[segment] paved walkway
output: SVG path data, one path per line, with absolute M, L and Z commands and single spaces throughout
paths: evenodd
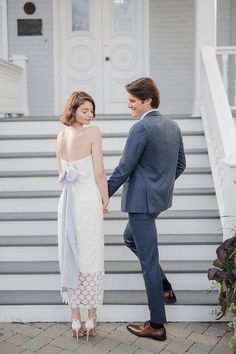
M 126 329 L 126 323 L 100 323 L 97 328 L 97 336 L 90 339 L 88 344 L 85 337 L 79 339 L 78 343 L 71 336 L 70 323 L 0 323 L 0 354 L 16 354 L 14 353 L 29 354 L 37 353 L 40 354 L 70 354 L 74 353 L 85 354 L 104 354 L 108 353 L 113 354 L 151 354 L 155 353 L 164 354 L 182 354 L 186 353 L 197 354 L 231 354 L 234 352 L 228 347 L 228 342 L 230 335 L 229 329 L 226 323 L 193 323 L 186 322 L 182 323 L 170 323 L 166 325 L 167 333 L 167 340 L 164 342 L 160 342 L 149 339 L 141 339 L 129 333 Z

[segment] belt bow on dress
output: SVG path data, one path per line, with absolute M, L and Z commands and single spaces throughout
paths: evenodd
M 62 216 L 61 220 L 62 220 L 61 230 L 62 235 L 61 242 L 61 250 L 59 254 L 60 273 L 61 287 L 61 294 L 63 298 L 63 302 L 68 303 L 68 291 L 77 287 L 78 283 L 78 279 L 79 273 L 77 256 L 76 245 L 76 237 L 75 214 L 75 209 L 74 205 L 73 196 L 72 183 L 79 178 L 79 172 L 74 167 L 70 166 L 66 166 L 62 171 L 59 177 L 59 182 L 63 183 L 63 191 L 64 195 L 63 197 Z

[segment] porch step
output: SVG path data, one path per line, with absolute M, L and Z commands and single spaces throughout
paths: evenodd
M 187 259 L 198 260 L 203 260 L 207 259 L 212 260 L 215 258 L 215 243 L 199 242 L 202 238 L 201 236 L 197 242 L 195 237 L 192 241 L 184 245 L 175 241 L 174 237 L 172 237 L 169 242 L 159 242 L 159 250 L 160 260 L 172 261 L 175 260 L 183 261 Z M 14 246 L 12 243 L 11 247 L 7 246 L 1 246 L 0 251 L 0 257 L 1 261 L 58 261 L 58 252 L 57 245 L 51 246 L 44 245 L 32 246 Z M 107 238 L 105 238 L 105 248 L 104 257 L 105 261 L 131 261 L 136 260 L 135 256 L 124 244 L 120 236 L 120 243 L 108 241 L 109 243 L 106 242 Z M 111 241 L 112 236 L 110 236 Z
M 12 191 L 8 192 L 0 191 L 0 199 L 3 203 L 0 203 L 0 212 L 25 212 L 30 211 L 34 212 L 45 211 L 50 212 L 57 211 L 59 197 L 61 193 L 61 190 L 56 190 L 50 191 Z M 174 191 L 173 204 L 172 209 L 178 210 L 189 209 L 215 209 L 217 206 L 214 188 L 176 188 Z M 121 192 L 122 188 L 120 188 L 110 200 L 109 205 L 109 210 L 112 211 L 119 210 L 121 203 Z
M 16 151 L 21 152 L 26 152 L 30 151 L 32 152 L 55 151 L 56 140 L 57 134 L 24 134 L 20 135 L 0 135 L 0 152 L 12 152 Z M 115 150 L 123 150 L 128 134 L 127 132 L 108 132 L 102 134 L 103 142 L 103 149 L 108 150 L 111 148 Z M 199 147 L 206 148 L 206 144 L 204 134 L 204 132 L 199 130 L 200 131 L 182 131 L 183 140 L 185 148 L 197 148 Z
M 12 171 L 21 169 L 22 170 L 28 170 L 32 168 L 32 166 L 35 170 L 48 169 L 56 169 L 57 166 L 55 153 L 51 152 L 29 152 L 21 153 L 16 152 L 12 153 L 0 153 L 0 157 L 1 161 L 0 170 L 3 171 Z M 190 167 L 209 167 L 209 160 L 207 150 L 200 148 L 194 149 L 185 149 L 187 165 Z M 118 151 L 104 151 L 104 164 L 106 168 L 110 169 L 115 168 L 117 164 L 118 164 L 122 154 L 122 151 L 116 150 Z
M 0 199 L 8 199 L 35 198 L 58 198 L 62 192 L 59 190 L 55 191 L 11 191 L 3 192 L 5 191 L 0 191 Z M 215 191 L 214 188 L 192 188 L 180 189 L 180 188 L 174 190 L 174 195 L 215 195 Z M 114 195 L 118 196 L 122 195 L 120 190 Z
M 61 301 L 61 299 L 59 291 L 17 291 L 13 292 L 9 291 L 0 291 L 0 306 L 5 305 L 59 305 L 64 306 Z M 146 295 L 144 291 L 107 291 L 104 295 L 104 305 L 118 305 L 122 304 L 127 305 L 147 305 L 147 300 Z M 217 292 L 212 292 L 211 294 L 207 294 L 203 291 L 176 291 L 176 295 L 178 299 L 178 305 L 193 305 L 195 306 L 202 305 L 206 306 L 211 305 L 217 305 Z M 173 304 L 168 306 L 174 306 Z
M 59 267 L 58 262 L 50 261 L 43 261 L 39 262 L 35 261 L 22 261 L 18 262 L 14 261 L 8 262 L 4 262 L 0 261 L 0 274 L 9 274 L 7 275 L 16 274 L 59 274 Z M 161 264 L 163 268 L 166 273 L 206 273 L 207 269 L 211 267 L 212 263 L 211 261 L 186 261 L 162 261 Z M 141 273 L 140 265 L 138 261 L 105 261 L 105 272 L 108 274 L 128 274 Z
M 219 219 L 219 214 L 218 210 L 206 210 L 208 211 L 200 210 L 193 211 L 191 210 L 186 210 L 182 211 L 178 210 L 174 211 L 170 210 L 167 210 L 159 215 L 158 219 L 183 219 L 181 218 L 188 219 Z M 40 212 L 36 213 L 30 212 L 20 212 L 16 213 L 0 213 L 0 221 L 31 221 L 57 220 L 57 213 L 53 212 L 47 213 L 49 212 Z M 115 211 L 103 217 L 106 220 L 128 220 L 127 214 L 119 211 Z
M 15 322 L 38 321 L 55 321 L 62 322 L 71 320 L 68 306 L 62 304 L 59 292 L 57 291 L 0 291 L 0 321 L 5 322 Z M 131 291 L 116 291 L 105 291 L 104 298 L 104 305 L 101 312 L 98 310 L 98 317 L 99 321 L 113 321 L 144 321 L 149 317 L 147 305 L 147 301 L 145 292 L 141 290 Z M 178 300 L 178 305 L 165 305 L 168 321 L 178 321 L 181 317 L 181 321 L 211 321 L 213 318 L 212 311 L 215 307 L 217 303 L 217 293 L 206 294 L 205 291 L 176 291 L 176 295 Z
M 54 176 L 58 177 L 58 171 L 56 170 L 23 170 L 13 171 L 9 170 L 11 171 L 0 171 L 0 178 L 4 178 L 5 177 L 9 178 L 28 177 L 45 177 Z M 183 174 L 189 174 L 193 175 L 198 174 L 196 175 L 203 174 L 211 174 L 211 170 L 210 167 L 193 167 L 189 168 L 187 167 Z M 109 177 L 112 173 L 114 169 L 106 169 L 106 172 Z M 181 177 L 183 176 L 182 174 Z
M 52 261 L 8 261 L 4 262 L 0 262 L 0 290 L 58 290 L 60 286 L 59 271 L 58 262 Z M 176 260 L 174 261 L 166 261 L 161 261 L 161 265 L 165 271 L 171 284 L 175 290 L 207 290 L 210 286 L 207 276 L 207 269 L 212 266 L 212 261 L 185 261 Z M 105 261 L 105 290 L 144 290 L 145 288 L 142 274 L 139 262 L 137 260 L 129 261 Z
M 60 187 L 58 181 L 58 172 L 54 169 L 33 171 L 31 168 L 27 170 L 23 170 L 19 169 L 13 171 L 5 170 L 0 172 L 0 191 L 35 190 L 35 191 L 46 190 L 58 190 Z M 213 182 L 210 167 L 187 167 L 183 174 L 177 180 L 175 184 L 175 188 L 213 188 Z M 113 171 L 113 169 L 106 169 L 107 175 L 109 177 Z
M 167 210 L 158 216 L 157 226 L 160 233 L 176 233 L 176 229 L 181 234 L 192 233 L 193 230 L 198 233 L 220 233 L 221 228 L 218 210 Z M 57 216 L 55 212 L 37 212 L 33 213 L 29 212 L 21 212 L 17 213 L 0 213 L 0 220 L 1 224 L 0 235 L 9 235 L 13 236 L 19 234 L 19 229 L 21 235 L 50 234 L 54 234 L 57 227 Z M 104 226 L 104 230 L 105 234 L 122 234 L 127 222 L 127 216 L 125 213 L 117 212 L 112 212 L 107 216 L 105 217 Z
M 43 135 L 46 131 L 48 135 L 49 134 L 56 134 L 60 131 L 64 129 L 65 126 L 59 122 L 59 117 L 22 117 L 20 118 L 0 119 L 1 135 L 12 135 L 35 134 L 35 133 Z M 137 121 L 130 116 L 124 115 L 112 115 L 106 116 L 98 115 L 93 122 L 93 124 L 99 127 L 103 133 L 111 133 L 118 132 L 123 133 L 123 132 L 127 133 L 132 125 Z M 188 115 L 171 115 L 170 118 L 176 121 L 180 127 L 181 130 L 186 131 L 199 131 L 203 130 L 203 127 L 201 117 L 191 117 Z
M 222 240 L 222 234 L 188 234 L 184 235 L 174 234 L 158 234 L 158 244 L 161 245 L 218 245 Z M 34 236 L 30 235 L 28 236 L 0 236 L 0 247 L 34 247 L 53 246 L 57 246 L 57 235 L 47 235 L 41 236 L 36 235 Z M 110 246 L 123 245 L 124 243 L 122 235 L 105 235 L 105 245 Z
M 10 152 L 8 153 L 0 153 L 0 159 L 9 159 L 20 158 L 18 159 L 27 158 L 45 158 L 56 157 L 56 153 L 54 152 Z M 204 155 L 208 153 L 206 148 L 196 148 L 194 149 L 185 149 L 185 153 L 186 155 L 190 154 L 195 155 L 200 154 L 200 155 L 204 154 Z M 108 151 L 104 151 L 103 154 L 105 156 L 121 156 L 123 151 L 119 150 L 110 150 Z
M 55 140 L 57 136 L 57 134 L 22 134 L 20 135 L 0 135 L 0 141 L 4 140 L 5 141 L 12 140 L 10 141 L 19 140 Z M 105 138 L 118 138 L 122 137 L 127 138 L 129 133 L 125 132 L 108 132 L 106 133 L 102 133 L 102 137 Z M 200 131 L 182 131 L 182 136 L 204 136 L 204 131 L 202 130 L 198 130 Z

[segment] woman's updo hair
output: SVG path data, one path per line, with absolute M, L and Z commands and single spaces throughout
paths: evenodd
M 61 122 L 67 126 L 72 126 L 75 122 L 75 115 L 77 108 L 83 104 L 87 101 L 91 102 L 93 106 L 93 117 L 95 117 L 95 103 L 93 99 L 90 95 L 85 92 L 81 91 L 77 91 L 72 93 L 70 97 L 68 99 L 63 113 L 60 119 Z

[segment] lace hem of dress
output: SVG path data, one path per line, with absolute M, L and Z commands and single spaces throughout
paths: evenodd
M 71 308 L 83 307 L 88 308 L 96 308 L 102 305 L 103 301 L 104 285 L 104 271 L 98 271 L 100 272 L 86 273 L 79 273 L 78 288 L 69 290 L 68 295 L 68 303 Z

